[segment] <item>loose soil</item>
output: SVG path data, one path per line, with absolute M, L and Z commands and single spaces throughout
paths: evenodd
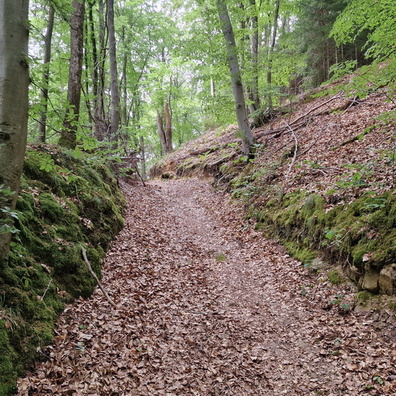
M 312 272 L 287 255 L 282 247 L 274 241 L 265 239 L 244 217 L 243 209 L 220 192 L 213 190 L 208 181 L 192 179 L 151 181 L 147 186 L 122 184 L 128 203 L 126 224 L 107 256 L 104 264 L 102 284 L 117 306 L 112 306 L 99 289 L 87 300 L 80 299 L 67 308 L 59 320 L 55 343 L 42 352 L 47 361 L 37 364 L 34 371 L 19 381 L 19 395 L 111 395 L 115 396 L 176 395 L 305 395 L 396 395 L 396 348 L 393 315 L 387 312 L 360 312 L 353 310 L 355 288 L 347 283 L 336 286 L 330 283 L 324 271 Z

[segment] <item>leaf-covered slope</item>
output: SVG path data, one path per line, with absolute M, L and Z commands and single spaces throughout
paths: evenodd
M 396 199 L 395 195 L 396 165 L 395 105 L 392 101 L 389 87 L 374 90 L 366 96 L 346 95 L 342 91 L 346 88 L 332 84 L 300 97 L 298 102 L 285 105 L 274 119 L 254 131 L 257 141 L 256 158 L 247 164 L 245 160 L 238 157 L 240 146 L 239 140 L 234 137 L 236 129 L 231 127 L 224 131 L 211 131 L 168 156 L 153 168 L 152 175 L 166 177 L 196 175 L 214 176 L 217 184 L 225 186 L 235 197 L 245 200 L 249 216 L 256 218 L 265 235 L 280 238 L 291 253 L 309 266 L 318 255 L 331 262 L 341 264 L 348 275 L 364 289 L 392 295 L 396 290 L 396 270 L 392 266 L 396 261 Z
M 60 151 L 50 146 L 36 146 L 28 149 L 17 207 L 15 227 L 19 232 L 14 235 L 9 259 L 0 265 L 0 395 L 6 395 L 14 389 L 16 378 L 42 347 L 52 339 L 52 331 L 57 314 L 62 310 L 64 303 L 80 296 L 86 297 L 91 294 L 95 286 L 95 282 L 84 263 L 81 252 L 83 246 L 87 251 L 89 260 L 96 272 L 100 274 L 100 263 L 112 240 L 123 225 L 122 209 L 124 200 L 120 192 L 115 178 L 107 167 L 98 163 L 90 163 L 74 157 L 72 153 Z

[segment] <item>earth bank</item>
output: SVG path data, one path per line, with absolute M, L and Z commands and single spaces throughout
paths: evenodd
M 89 261 L 99 277 L 101 262 L 111 242 L 123 226 L 123 207 L 124 199 L 120 191 L 116 180 L 109 168 L 97 161 L 76 157 L 75 153 L 60 150 L 51 146 L 37 145 L 28 148 L 16 211 L 12 214 L 15 220 L 10 255 L 0 266 L 0 395 L 10 395 L 16 388 L 16 380 L 31 363 L 33 359 L 46 358 L 42 348 L 52 341 L 55 320 L 66 304 L 81 296 L 88 297 L 94 290 L 96 283 L 89 271 L 82 257 L 82 248 L 86 248 Z

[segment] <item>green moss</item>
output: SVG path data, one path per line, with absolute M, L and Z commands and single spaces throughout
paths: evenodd
M 0 348 L 0 395 L 9 395 L 13 388 L 16 376 L 22 373 L 23 368 L 30 364 L 39 349 L 52 340 L 54 324 L 58 313 L 63 309 L 64 303 L 80 296 L 88 297 L 96 285 L 82 258 L 81 246 L 85 247 L 93 268 L 100 278 L 100 266 L 106 250 L 123 225 L 123 205 L 124 199 L 118 187 L 116 179 L 105 165 L 90 163 L 74 158 L 72 151 L 65 152 L 51 146 L 39 146 L 28 150 L 21 185 L 22 190 L 17 202 L 18 218 L 15 225 L 19 232 L 13 239 L 8 259 L 0 265 Z
M 330 269 L 327 275 L 328 278 L 331 283 L 337 285 L 342 283 L 343 281 L 342 276 L 337 268 L 334 268 Z
M 304 264 L 307 264 L 311 262 L 316 257 L 317 253 L 317 252 L 311 250 L 303 247 L 299 244 L 291 241 L 285 241 L 284 244 L 288 253 L 289 254 Z
M 395 224 L 396 204 L 396 197 L 389 192 L 380 195 L 366 194 L 348 204 L 327 208 L 326 201 L 321 195 L 315 194 L 306 195 L 306 193 L 297 190 L 286 195 L 280 200 L 275 188 L 266 189 L 267 201 L 256 208 L 252 205 L 249 210 L 249 215 L 256 218 L 261 229 L 265 230 L 266 236 L 278 237 L 284 243 L 289 253 L 304 263 L 309 261 L 319 249 L 326 261 L 343 264 L 347 262 L 357 267 L 363 274 L 367 265 L 379 269 L 384 265 L 396 262 L 396 229 Z
M 373 295 L 370 293 L 366 291 L 361 291 L 356 294 L 356 302 L 363 305 L 367 304 L 367 302 L 371 299 Z
M 16 369 L 17 354 L 13 350 L 10 345 L 8 334 L 7 327 L 12 326 L 8 320 L 0 320 L 0 395 L 7 395 L 13 393 L 16 389 L 16 380 L 19 372 Z M 0 310 L 1 313 L 1 307 Z

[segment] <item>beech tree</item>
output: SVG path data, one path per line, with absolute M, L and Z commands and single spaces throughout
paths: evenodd
M 85 0 L 72 0 L 73 10 L 71 21 L 70 35 L 71 37 L 71 44 L 69 68 L 68 96 L 67 98 L 68 104 L 59 143 L 62 146 L 73 149 L 77 146 L 77 131 L 80 112 L 81 86 L 82 67 L 83 63 L 84 26 L 85 4 Z
M 242 151 L 244 155 L 249 156 L 251 155 L 251 147 L 253 143 L 253 135 L 248 120 L 245 103 L 244 92 L 237 54 L 237 48 L 231 21 L 229 17 L 226 1 L 224 0 L 217 0 L 217 8 L 222 31 L 225 39 L 226 44 L 228 61 L 234 97 L 237 120 L 242 140 Z
M 46 143 L 47 112 L 48 113 L 49 90 L 50 78 L 50 66 L 51 56 L 52 38 L 54 26 L 55 10 L 54 6 L 50 3 L 48 6 L 48 21 L 47 28 L 44 39 L 44 57 L 43 62 L 44 70 L 43 70 L 41 94 L 42 98 L 42 108 L 40 109 L 39 132 L 39 142 Z
M 107 19 L 109 39 L 110 74 L 111 110 L 111 115 L 109 132 L 109 136 L 110 140 L 117 141 L 118 139 L 118 130 L 120 123 L 120 96 L 118 78 L 116 47 L 115 29 L 114 22 L 114 0 L 107 0 Z
M 0 5 L 0 105 L 0 204 L 1 208 L 0 229 L 0 262 L 4 259 L 8 252 L 12 228 L 10 217 L 15 206 L 21 175 L 26 145 L 27 133 L 28 105 L 28 95 L 29 75 L 27 59 L 28 49 L 28 0 L 1 0 Z

